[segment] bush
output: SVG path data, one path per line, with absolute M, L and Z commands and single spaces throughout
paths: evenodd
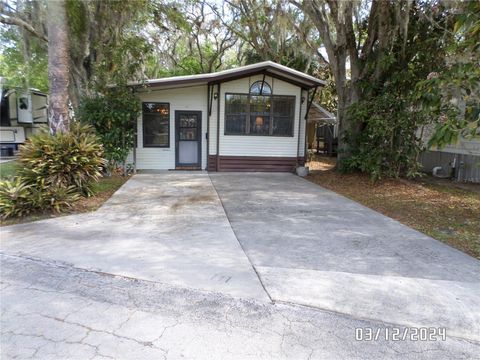
M 57 187 L 43 187 L 28 183 L 26 179 L 20 176 L 17 176 L 9 180 L 0 181 L 0 214 L 1 218 L 20 217 L 25 216 L 35 211 L 48 210 L 52 210 L 58 212 L 71 205 L 80 198 L 80 194 L 76 190 L 73 185 L 67 188 Z
M 34 211 L 51 210 L 58 212 L 65 208 L 69 207 L 83 195 L 89 196 L 93 193 L 92 186 L 101 176 L 101 171 L 106 162 L 102 157 L 103 149 L 92 127 L 78 124 L 72 124 L 70 133 L 57 133 L 54 137 L 46 131 L 32 136 L 20 148 L 20 155 L 19 160 L 23 167 L 18 171 L 19 175 L 10 180 L 0 181 L 0 216 L 4 218 L 24 216 Z
M 32 185 L 28 184 L 25 180 L 20 177 L 15 177 L 11 180 L 6 180 L 0 181 L 0 212 L 3 218 L 18 216 L 23 216 L 27 215 L 37 207 L 32 206 L 35 201 L 32 189 Z
M 339 167 L 341 171 L 348 172 L 360 171 L 369 174 L 374 181 L 386 177 L 398 177 L 403 176 L 414 177 L 419 175 L 419 165 L 417 158 L 421 150 L 421 140 L 416 133 L 419 127 L 427 122 L 423 113 L 410 107 L 408 102 L 398 96 L 389 93 L 385 93 L 374 98 L 358 102 L 350 106 L 347 112 L 347 116 L 355 129 L 346 131 L 345 140 L 350 146 L 350 152 L 341 162 Z
M 78 112 L 78 116 L 81 122 L 92 125 L 101 139 L 109 166 L 109 172 L 125 163 L 127 157 L 129 152 L 135 145 L 136 121 L 140 113 L 140 100 L 127 88 L 117 87 L 104 94 L 91 97 L 86 97 L 82 99 Z
M 19 160 L 24 167 L 18 172 L 27 183 L 33 184 L 47 192 L 48 189 L 68 189 L 72 187 L 72 191 L 88 196 L 93 193 L 91 185 L 101 177 L 101 171 L 106 161 L 102 158 L 103 148 L 92 127 L 73 123 L 70 132 L 57 134 L 53 136 L 46 131 L 32 136 L 20 148 L 20 155 Z

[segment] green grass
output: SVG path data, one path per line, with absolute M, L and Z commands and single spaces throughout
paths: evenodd
M 19 167 L 19 163 L 15 161 L 8 161 L 10 162 L 1 163 L 0 166 L 0 178 L 3 179 L 9 177 L 15 176 L 17 171 Z
M 112 191 L 116 191 L 125 181 L 124 177 L 117 176 L 114 176 L 110 177 L 104 177 L 99 180 L 99 182 L 94 183 L 93 188 L 94 192 L 96 193 L 100 193 Z

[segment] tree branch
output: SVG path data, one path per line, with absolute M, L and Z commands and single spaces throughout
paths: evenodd
M 0 3 L 0 23 L 11 25 L 18 26 L 24 29 L 36 37 L 44 41 L 48 42 L 48 38 L 45 34 L 41 33 L 36 29 L 29 23 L 15 14 L 5 9 L 4 3 Z

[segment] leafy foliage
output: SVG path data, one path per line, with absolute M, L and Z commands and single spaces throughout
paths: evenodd
M 66 189 L 72 188 L 75 192 L 85 195 L 92 195 L 91 185 L 101 177 L 101 170 L 106 161 L 102 158 L 103 148 L 92 127 L 73 123 L 70 132 L 57 134 L 53 136 L 46 131 L 32 136 L 20 147 L 20 155 L 19 160 L 23 167 L 19 173 L 28 183 L 43 189 L 57 188 Z M 59 191 L 62 196 L 67 194 Z
M 19 217 L 25 216 L 33 212 L 50 209 L 57 212 L 61 212 L 64 208 L 69 207 L 81 197 L 74 185 L 66 188 L 57 186 L 48 186 L 43 182 L 36 184 L 29 183 L 29 179 L 21 176 L 17 176 L 8 180 L 0 181 L 0 216 L 4 218 Z
M 346 129 L 344 139 L 347 145 L 348 156 L 341 160 L 339 168 L 344 171 L 361 171 L 369 174 L 373 180 L 385 177 L 414 176 L 419 175 L 418 155 L 425 145 L 420 137 L 423 126 L 434 126 L 439 120 L 417 103 L 418 91 L 417 83 L 426 78 L 433 68 L 442 70 L 446 67 L 444 59 L 448 50 L 449 39 L 433 25 L 432 21 L 447 26 L 452 26 L 442 11 L 437 12 L 427 4 L 424 8 L 415 7 L 411 9 L 410 22 L 405 44 L 403 39 L 399 39 L 381 53 L 381 60 L 376 59 L 372 62 L 365 60 L 366 78 L 356 81 L 360 98 L 347 108 L 346 119 L 349 125 Z M 439 100 L 432 97 L 432 100 L 440 104 Z
M 387 92 L 368 100 L 358 102 L 349 107 L 347 114 L 354 126 L 361 126 L 363 131 L 357 132 L 347 131 L 346 136 L 347 143 L 352 145 L 351 155 L 341 163 L 341 170 L 349 172 L 358 170 L 370 174 L 372 180 L 377 180 L 383 177 L 394 177 L 405 176 L 412 177 L 418 174 L 419 166 L 417 159 L 422 144 L 416 133 L 419 126 L 428 121 L 422 112 L 409 108 L 409 104 L 406 100 L 391 93 Z
M 459 138 L 479 135 L 480 111 L 480 3 L 476 1 L 348 1 L 339 3 L 334 1 L 232 0 L 221 2 L 210 0 L 175 2 L 162 0 L 98 1 L 66 1 L 71 46 L 69 50 L 72 82 L 70 98 L 75 108 L 78 104 L 73 95 L 86 96 L 79 112 L 82 121 L 93 125 L 104 143 L 106 156 L 112 166 L 124 161 L 129 149 L 133 146 L 135 130 L 130 122 L 136 115 L 138 104 L 125 90 L 113 94 L 108 84 L 125 85 L 128 80 L 215 71 L 232 66 L 266 60 L 272 60 L 330 81 L 315 98 L 331 111 L 338 110 L 339 125 L 339 147 L 345 150 L 340 157 L 346 157 L 343 169 L 367 171 L 374 177 L 416 174 L 414 157 L 420 145 L 415 135 L 417 128 L 429 123 L 437 129 L 428 145 L 444 146 Z M 0 55 L 0 72 L 20 84 L 26 75 L 34 87 L 44 88 L 37 76 L 46 84 L 46 51 L 42 38 L 43 18 L 35 9 L 45 9 L 45 1 L 24 0 L 26 6 L 16 15 L 31 22 L 35 31 L 7 26 L 0 28 L 4 49 Z M 34 61 L 26 61 L 23 45 Z M 396 111 L 388 111 L 388 101 Z
M 442 69 L 437 67 L 427 77 L 418 82 L 416 86 L 416 99 L 429 114 L 438 121 L 433 135 L 430 139 L 428 145 L 442 147 L 454 143 L 461 137 L 469 139 L 480 135 L 480 3 L 475 1 L 457 2 L 451 16 L 454 21 L 452 36 L 445 59 L 445 65 Z
M 0 215 L 5 218 L 17 216 L 25 216 L 35 209 L 33 205 L 35 199 L 33 198 L 32 185 L 27 183 L 22 177 L 16 177 L 12 179 L 0 181 Z
M 238 37 L 228 28 L 222 25 L 221 18 L 217 13 L 217 4 L 211 1 L 200 1 L 168 2 L 157 1 L 154 4 L 154 9 L 151 21 L 154 26 L 148 29 L 148 37 L 152 39 L 153 51 L 148 58 L 147 62 L 146 71 L 149 77 L 159 77 L 177 75 L 186 75 L 212 72 L 235 65 L 235 53 Z
M 33 87 L 46 92 L 48 89 L 47 64 L 47 53 L 44 44 L 39 39 L 33 38 L 29 39 L 27 44 L 18 29 L 14 28 L 10 28 L 0 27 L 0 41 L 2 45 L 0 52 L 0 75 L 7 79 L 7 87 Z
M 108 161 L 111 168 L 116 168 L 119 164 L 124 163 L 130 150 L 134 147 L 136 130 L 135 125 L 140 112 L 140 101 L 128 88 L 120 87 L 109 90 L 106 94 L 83 98 L 79 110 L 78 115 L 81 122 L 91 125 L 96 131 L 100 138 L 104 148 L 105 157 Z
M 83 195 L 89 195 L 93 193 L 92 186 L 101 176 L 101 169 L 106 164 L 102 157 L 103 148 L 92 127 L 73 123 L 70 132 L 53 135 L 46 131 L 32 136 L 20 148 L 20 155 L 19 160 L 22 166 L 17 172 L 17 176 L 0 182 L 0 214 L 3 218 L 25 216 L 34 211 L 51 210 L 59 212 L 64 208 L 69 207 Z

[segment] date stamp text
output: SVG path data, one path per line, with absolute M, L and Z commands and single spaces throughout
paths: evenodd
M 378 328 L 364 327 L 364 328 L 355 328 L 355 341 L 376 341 L 380 340 L 391 341 L 446 341 L 446 328 L 437 327 L 392 327 Z

